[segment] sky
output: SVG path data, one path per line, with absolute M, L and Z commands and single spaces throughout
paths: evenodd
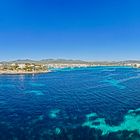
M 73 59 L 78 59 L 90 61 L 99 60 L 97 61 L 108 60 L 110 61 L 115 60 L 140 60 L 140 0 L 5 0 L 0 2 L 0 60 L 31 59 L 35 59 L 35 60 L 51 58 L 58 59 L 56 58 Z

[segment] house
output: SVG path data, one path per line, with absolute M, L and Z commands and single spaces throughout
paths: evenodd
M 3 66 L 4 68 L 3 64 L 0 64 L 0 70 L 3 70 Z
M 18 64 L 19 69 L 23 69 L 27 66 L 25 64 Z
M 135 66 L 138 68 L 140 68 L 140 63 L 136 63 Z

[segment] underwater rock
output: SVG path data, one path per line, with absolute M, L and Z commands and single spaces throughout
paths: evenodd
M 38 122 L 43 120 L 44 119 L 44 115 L 41 115 L 31 121 L 29 124 L 34 124 Z
M 51 110 L 49 114 L 49 117 L 53 119 L 53 118 L 57 118 L 58 115 L 60 111 L 59 109 L 53 109 L 55 110 Z
M 55 134 L 57 134 L 57 135 L 61 134 L 61 129 L 60 128 L 56 128 L 55 130 Z
M 86 120 L 82 125 L 83 127 L 88 126 L 86 127 L 97 129 L 102 131 L 102 135 L 106 135 L 113 132 L 123 131 L 127 130 L 125 131 L 137 131 L 140 135 L 140 108 L 139 108 L 135 110 L 129 110 L 127 114 L 124 116 L 124 120 L 120 125 L 116 126 L 112 126 L 106 123 L 105 118 L 101 118 L 89 119 L 93 116 L 90 116 L 90 114 L 86 115 Z

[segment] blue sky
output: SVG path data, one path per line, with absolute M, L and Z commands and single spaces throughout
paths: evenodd
M 94 60 L 117 60 L 136 59 L 140 59 L 140 0 L 72 0 L 5 0 L 0 2 L 0 60 L 27 59 L 61 58 L 71 59 Z

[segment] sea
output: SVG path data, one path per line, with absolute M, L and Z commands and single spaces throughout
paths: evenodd
M 53 69 L 49 73 L 37 74 L 0 75 L 0 140 L 140 140 L 140 69 L 129 67 L 122 67 L 118 66 L 106 67 L 99 66 L 97 67 L 75 68 Z

